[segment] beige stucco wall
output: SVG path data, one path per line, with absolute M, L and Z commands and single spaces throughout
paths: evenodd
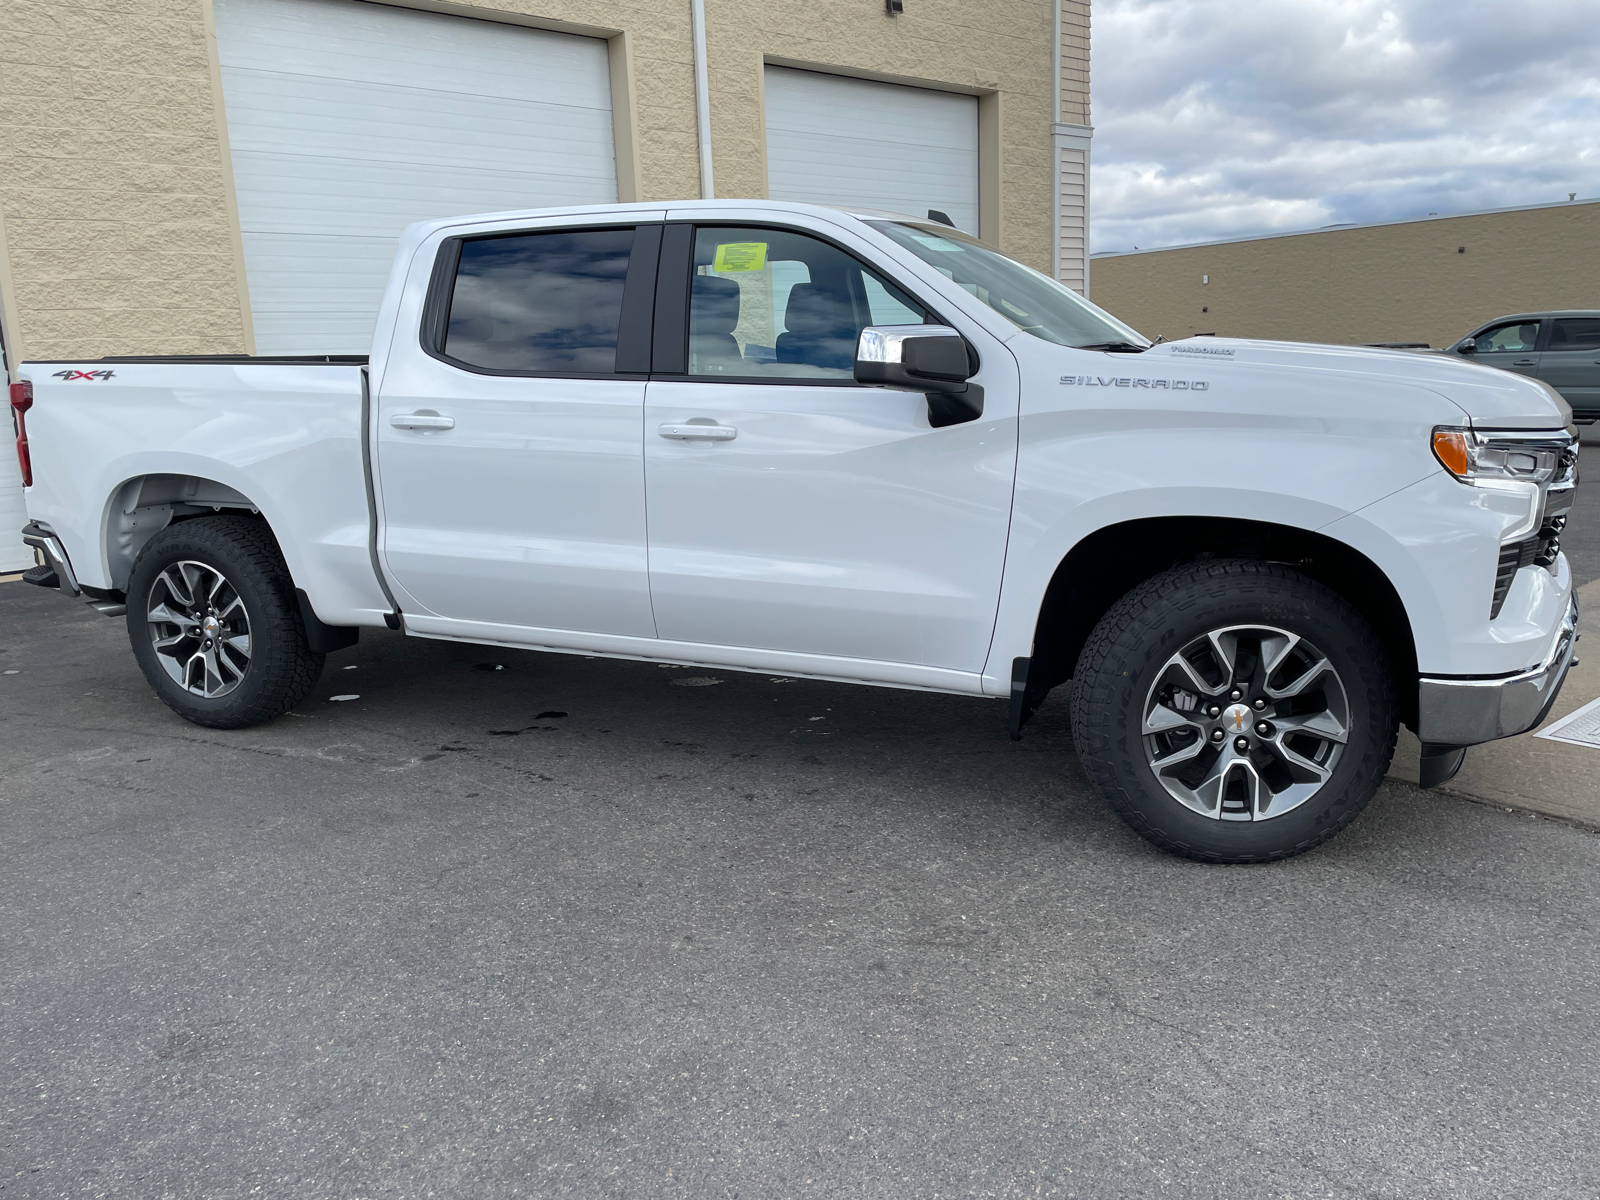
M 1196 333 L 1350 344 L 1415 341 L 1445 346 L 1496 315 L 1525 311 L 1600 307 L 1600 200 L 1097 258 L 1093 260 L 1093 300 L 1146 334 L 1174 339 Z
M 249 351 L 249 313 L 207 0 L 6 0 L 0 52 L 0 288 L 12 358 L 91 357 L 111 353 L 204 353 Z M 915 0 L 901 17 L 888 17 L 880 0 L 798 0 L 754 6 L 746 0 L 705 0 L 716 192 L 725 197 L 765 195 L 764 63 L 810 66 L 979 94 L 985 234 L 1025 260 L 1048 271 L 1052 236 L 1052 3 L 1048 0 Z M 411 6 L 603 36 L 610 40 L 622 199 L 674 199 L 700 194 L 689 0 L 487 0 L 469 6 L 441 0 L 413 0 Z M 1086 61 L 1064 74 L 1065 112 L 1086 112 Z M 1087 35 L 1087 0 L 1065 0 L 1072 36 Z
M 244 343 L 237 262 L 218 134 L 203 10 L 197 0 L 104 0 L 91 4 L 6 2 L 0 39 L 0 210 L 10 271 L 7 308 L 16 314 L 6 333 L 14 356 L 85 355 L 180 344 L 197 352 L 239 351 Z

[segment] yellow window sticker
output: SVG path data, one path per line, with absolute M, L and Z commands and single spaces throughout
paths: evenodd
M 717 272 L 751 272 L 763 270 L 766 266 L 768 243 L 747 242 L 717 245 L 712 269 Z

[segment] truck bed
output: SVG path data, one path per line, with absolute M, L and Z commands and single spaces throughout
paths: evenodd
M 68 551 L 82 585 L 107 591 L 122 591 L 140 545 L 176 516 L 206 508 L 259 511 L 271 522 L 296 582 L 316 599 L 317 614 L 330 624 L 380 624 L 387 606 L 371 564 L 369 544 L 371 521 L 364 454 L 364 356 L 125 356 L 76 362 L 24 362 L 18 375 L 34 385 L 34 404 L 27 417 L 35 483 L 28 496 L 28 517 L 53 529 Z

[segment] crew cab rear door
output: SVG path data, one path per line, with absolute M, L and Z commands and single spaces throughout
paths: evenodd
M 1600 316 L 1567 316 L 1552 318 L 1550 337 L 1540 357 L 1539 378 L 1553 387 L 1569 402 L 1579 420 L 1592 420 L 1600 416 Z
M 374 405 L 381 558 L 402 609 L 459 623 L 430 631 L 493 637 L 493 626 L 654 637 L 647 576 L 641 422 L 660 224 L 615 214 L 548 219 L 489 233 L 442 239 L 419 326 L 398 330 Z

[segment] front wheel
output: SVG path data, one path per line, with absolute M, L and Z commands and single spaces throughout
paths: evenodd
M 1107 611 L 1085 645 L 1073 679 L 1072 719 L 1080 760 L 1093 785 L 1137 832 L 1166 851 L 1217 864 L 1263 862 L 1302 853 L 1342 831 L 1369 802 L 1388 769 L 1397 734 L 1392 672 L 1380 642 L 1368 623 L 1335 592 L 1284 565 L 1220 559 L 1176 568 L 1141 584 Z
M 164 702 L 187 721 L 214 728 L 244 728 L 279 716 L 308 695 L 320 675 L 325 656 L 310 651 L 292 582 L 270 529 L 258 520 L 233 515 L 191 519 L 159 532 L 144 546 L 133 568 L 127 590 L 127 625 L 135 656 L 150 685 Z

